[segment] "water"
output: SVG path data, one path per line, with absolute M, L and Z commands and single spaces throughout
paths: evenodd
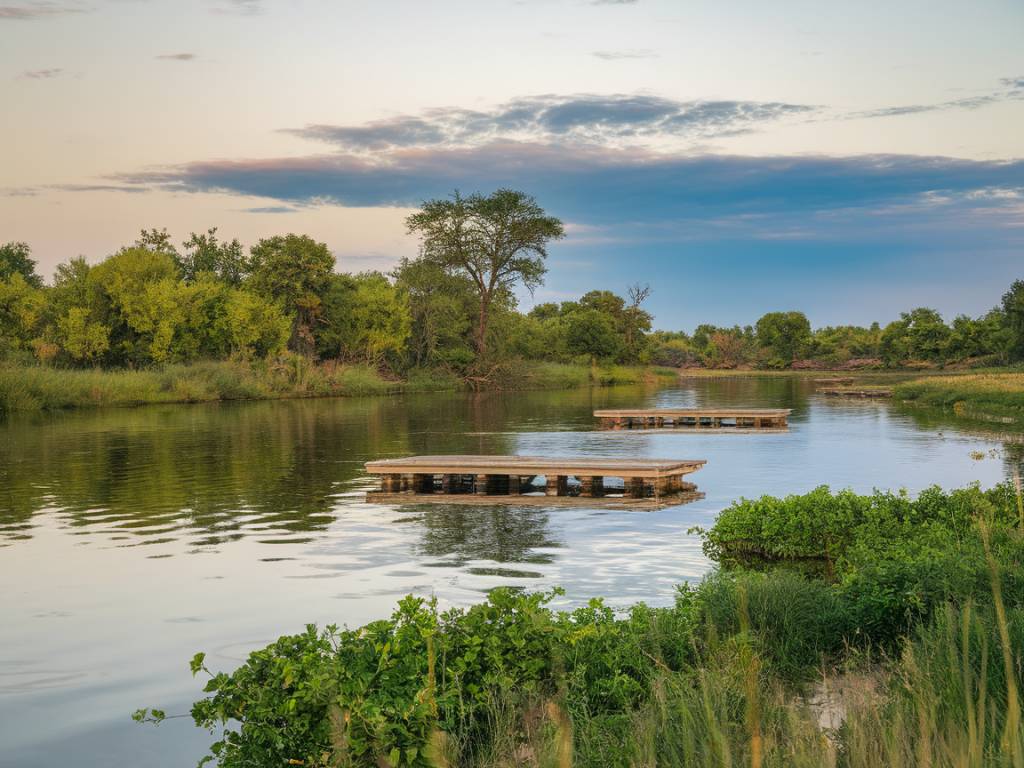
M 202 649 L 212 669 L 231 669 L 250 651 L 311 622 L 356 625 L 389 614 L 397 598 L 410 592 L 436 595 L 443 605 L 469 604 L 496 585 L 566 588 L 566 606 L 600 594 L 616 604 L 671 602 L 676 583 L 698 579 L 710 568 L 690 527 L 711 525 L 718 511 L 737 497 L 802 492 L 824 483 L 857 489 L 995 484 L 1020 462 L 1018 436 L 925 411 L 903 411 L 886 403 L 834 401 L 813 395 L 813 385 L 795 378 L 697 380 L 671 389 L 623 388 L 558 393 L 450 394 L 381 398 L 155 407 L 24 417 L 0 425 L 0 766 L 193 766 L 213 738 L 182 717 L 155 728 L 130 723 L 129 712 L 144 705 L 184 714 L 202 686 L 188 673 L 187 660 Z M 457 452 L 705 458 L 708 466 L 691 477 L 706 494 L 704 500 L 656 511 L 535 507 L 365 504 L 363 461 L 387 456 Z M 673 405 L 793 407 L 790 433 L 746 435 L 596 432 L 590 413 L 594 408 Z

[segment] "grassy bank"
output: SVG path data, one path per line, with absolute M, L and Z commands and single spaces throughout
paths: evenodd
M 237 400 L 374 395 L 406 392 L 455 391 L 469 387 L 470 383 L 448 372 L 427 369 L 413 370 L 403 379 L 385 377 L 377 369 L 363 365 L 314 364 L 299 356 L 289 356 L 273 361 L 212 361 L 139 370 L 77 370 L 31 365 L 0 364 L 0 413 L 106 406 L 133 406 L 157 403 L 186 403 Z M 476 383 L 478 387 L 506 389 L 556 389 L 676 380 L 675 370 L 615 366 L 593 367 L 559 364 L 524 362 L 499 372 L 490 380 Z
M 894 397 L 906 401 L 952 409 L 960 415 L 979 417 L 991 416 L 1002 417 L 1016 421 L 1024 420 L 1024 373 L 1016 372 L 988 373 L 925 377 L 898 384 L 894 389 Z
M 1014 488 L 1004 485 L 986 492 L 973 488 L 947 493 L 932 488 L 915 500 L 901 494 L 834 494 L 824 488 L 802 496 L 742 501 L 725 510 L 705 539 L 707 553 L 721 564 L 718 571 L 698 586 L 681 588 L 672 606 L 615 612 L 599 600 L 569 613 L 551 608 L 556 595 L 497 590 L 475 607 L 441 612 L 433 602 L 408 596 L 390 618 L 351 630 L 309 628 L 254 653 L 233 673 L 209 672 L 202 654 L 193 659 L 192 672 L 210 677 L 191 717 L 220 735 L 212 750 L 223 768 L 275 766 L 851 766 L 1018 766 L 1024 764 L 1020 710 L 1024 643 L 1024 512 Z M 136 719 L 161 721 L 165 713 L 143 709 Z

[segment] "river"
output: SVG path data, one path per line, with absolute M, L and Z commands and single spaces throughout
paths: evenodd
M 996 483 L 1021 463 L 1019 437 L 924 410 L 823 398 L 806 379 L 784 377 L 688 379 L 671 388 L 622 387 L 562 392 L 456 394 L 151 407 L 22 416 L 0 423 L 0 765 L 24 767 L 128 765 L 136 768 L 193 766 L 213 738 L 181 717 L 156 727 L 133 724 L 128 715 L 139 706 L 160 706 L 172 714 L 185 714 L 202 687 L 188 672 L 188 659 L 202 649 L 211 669 L 231 669 L 250 651 L 311 622 L 356 625 L 387 615 L 398 598 L 410 592 L 437 596 L 442 605 L 471 604 L 497 585 L 565 588 L 565 606 L 600 594 L 618 606 L 638 601 L 670 603 L 676 583 L 699 579 L 709 568 L 692 526 L 709 526 L 722 508 L 741 496 L 798 493 L 822 484 L 859 490 Z M 537 507 L 366 504 L 363 494 L 373 483 L 361 470 L 368 459 L 421 453 L 494 453 L 707 459 L 707 467 L 690 477 L 707 496 L 699 502 L 652 511 L 565 506 Z M 783 434 L 695 434 L 595 431 L 591 411 L 599 407 L 689 406 L 792 407 L 791 430 Z

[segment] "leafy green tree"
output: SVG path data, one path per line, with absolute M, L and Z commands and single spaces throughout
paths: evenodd
M 248 290 L 229 290 L 223 313 L 218 319 L 219 331 L 225 340 L 230 352 L 245 357 L 273 355 L 280 352 L 285 348 L 291 333 L 292 320 L 276 304 Z
M 39 329 L 45 307 L 45 296 L 41 289 L 30 284 L 20 272 L 14 272 L 8 277 L 0 280 L 0 352 L 28 350 Z
M 138 247 L 124 249 L 88 270 L 88 284 L 95 297 L 92 319 L 110 328 L 110 353 L 117 363 L 138 363 L 167 359 L 175 329 L 184 317 L 176 288 L 178 281 L 177 268 L 171 254 Z
M 651 294 L 650 285 L 635 283 L 626 290 L 630 300 L 623 310 L 623 328 L 624 342 L 623 347 L 626 362 L 638 362 L 642 359 L 647 342 L 647 334 L 651 330 L 653 319 L 650 313 L 642 309 L 642 304 Z
M 334 258 L 325 244 L 304 235 L 289 234 L 260 240 L 251 250 L 251 273 L 247 283 L 248 287 L 280 304 L 293 319 L 288 347 L 305 355 L 312 355 L 315 348 L 315 329 L 320 319 L 321 296 L 327 288 L 334 265 Z
M 493 300 L 503 291 L 509 292 L 516 285 L 521 284 L 531 290 L 541 284 L 546 268 L 544 264 L 549 242 L 564 237 L 564 228 L 561 221 L 546 214 L 533 198 L 523 193 L 507 189 L 501 189 L 488 196 L 474 194 L 464 198 L 456 192 L 452 199 L 426 201 L 419 212 L 407 218 L 408 231 L 421 235 L 422 257 L 452 273 L 468 277 L 474 286 L 478 301 L 475 344 L 479 358 L 487 357 L 487 328 Z
M 758 345 L 774 360 L 788 366 L 806 350 L 812 340 L 810 322 L 802 312 L 768 312 L 757 321 L 756 330 Z
M 183 243 L 183 251 L 176 259 L 185 282 L 194 282 L 203 273 L 211 273 L 226 284 L 235 287 L 240 286 L 248 274 L 250 265 L 240 242 L 236 238 L 229 241 L 220 241 L 217 237 L 217 228 L 213 227 L 204 234 L 192 233 L 189 239 Z
M 994 309 L 982 317 L 974 318 L 964 315 L 957 316 L 952 322 L 950 336 L 947 348 L 950 360 L 964 360 L 995 355 L 1004 360 L 1012 341 L 1012 331 L 1008 328 L 1005 314 L 999 309 Z
M 335 275 L 325 296 L 323 318 L 323 327 L 318 336 L 320 354 L 341 358 L 360 358 L 370 363 L 379 363 L 385 354 L 396 355 L 402 351 L 411 331 L 412 322 L 407 294 L 390 283 L 384 275 L 375 272 L 355 276 Z
M 473 282 L 463 275 L 451 274 L 435 262 L 422 259 L 403 259 L 393 274 L 396 286 L 403 290 L 409 298 L 411 326 L 408 348 L 412 363 L 417 366 L 438 364 L 461 369 L 469 364 L 473 357 L 471 333 L 477 302 Z
M 889 324 L 882 333 L 880 349 L 883 360 L 889 366 L 911 361 L 925 361 L 935 363 L 943 363 L 947 359 L 948 347 L 952 333 L 937 311 L 927 308 L 917 308 L 901 314 L 900 319 Z
M 41 288 L 43 284 L 42 278 L 35 271 L 36 263 L 30 256 L 31 250 L 27 243 L 11 241 L 0 246 L 0 280 L 7 280 L 15 274 L 20 274 L 26 283 L 33 288 Z
M 689 337 L 684 332 L 656 331 L 650 335 L 650 361 L 656 365 L 671 367 L 683 367 L 694 364 L 699 359 Z
M 573 354 L 589 356 L 592 360 L 613 358 L 617 356 L 621 349 L 621 340 L 609 315 L 593 308 L 576 311 L 568 318 L 567 335 L 568 350 Z
M 831 326 L 815 330 L 807 353 L 815 359 L 832 364 L 844 363 L 852 358 L 874 358 L 879 356 L 879 347 L 881 336 L 881 330 L 876 322 L 870 328 L 855 326 Z
M 1012 283 L 1009 290 L 1002 296 L 1001 305 L 1003 313 L 1005 317 L 1006 325 L 1010 332 L 1008 351 L 1010 359 L 1015 361 L 1024 360 L 1024 280 L 1017 280 Z
M 104 324 L 90 320 L 90 310 L 86 307 L 75 306 L 69 309 L 67 313 L 58 319 L 59 338 L 61 347 L 71 359 L 77 362 L 94 362 L 110 349 L 110 329 Z
M 179 255 L 166 228 L 159 230 L 153 228 L 149 230 L 141 230 L 140 235 L 133 244 L 134 248 L 147 250 L 152 252 L 170 256 L 177 261 Z

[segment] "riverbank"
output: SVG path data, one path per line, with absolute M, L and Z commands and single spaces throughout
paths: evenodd
M 150 404 L 321 397 L 340 397 L 438 391 L 456 391 L 469 388 L 470 383 L 444 371 L 421 369 L 412 371 L 404 378 L 387 378 L 376 369 L 365 365 L 316 364 L 297 356 L 288 356 L 275 361 L 213 361 L 138 370 L 76 370 L 33 365 L 0 364 L 0 413 L 114 406 L 124 407 Z M 524 361 L 494 373 L 488 381 L 475 381 L 478 389 L 563 389 L 624 384 L 675 382 L 678 374 L 674 369 L 619 366 L 589 366 Z
M 498 589 L 475 607 L 440 612 L 434 602 L 409 596 L 390 618 L 351 630 L 309 628 L 254 653 L 233 673 L 208 672 L 202 653 L 192 660 L 192 672 L 210 678 L 191 714 L 198 726 L 227 731 L 213 749 L 222 768 L 292 764 L 374 766 L 808 766 L 837 765 L 1016 766 L 1024 759 L 1021 723 L 1022 657 L 1024 650 L 1024 523 L 1020 496 L 1006 483 L 990 490 L 925 491 L 916 499 L 883 491 L 867 496 L 821 488 L 805 495 L 737 502 L 725 510 L 705 537 L 705 550 L 720 568 L 696 587 L 682 587 L 673 606 L 654 609 L 638 603 L 623 615 L 597 600 L 571 613 L 550 606 L 559 593 L 533 594 Z M 141 710 L 136 719 L 162 721 L 162 710 Z
M 904 401 L 951 409 L 958 415 L 976 418 L 995 418 L 1002 422 L 1024 422 L 1024 372 L 987 372 L 982 373 L 920 378 L 898 384 L 894 387 L 894 397 Z

